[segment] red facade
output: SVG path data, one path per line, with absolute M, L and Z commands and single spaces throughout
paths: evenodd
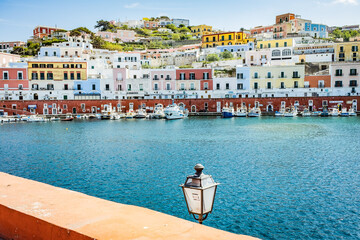
M 304 80 L 305 82 L 309 82 L 309 87 L 312 88 L 330 88 L 331 86 L 331 76 L 329 75 L 321 75 L 319 76 L 305 76 Z
M 27 73 L 27 69 L 25 68 L 0 68 L 0 91 L 7 90 L 29 90 L 29 83 Z
M 204 73 L 208 73 L 208 80 L 212 80 L 212 69 L 176 69 L 176 80 L 190 80 L 190 74 L 195 74 L 195 80 L 204 80 Z M 181 75 L 184 74 L 185 74 L 185 79 L 181 79 Z
M 63 30 L 58 28 L 52 27 L 40 26 L 36 26 L 38 27 L 34 28 L 33 32 L 33 36 L 36 37 L 41 38 L 49 36 L 55 31 L 58 30 Z

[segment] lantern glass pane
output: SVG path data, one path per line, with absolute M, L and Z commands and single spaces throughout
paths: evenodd
M 215 191 L 216 185 L 212 186 L 214 187 L 210 187 L 204 190 L 203 194 L 204 200 L 204 214 L 212 211 L 214 196 L 215 198 Z
M 200 187 L 200 181 L 202 180 L 198 179 L 188 178 L 186 182 L 186 186 L 199 187 Z
M 197 214 L 201 214 L 201 190 L 196 189 L 184 188 L 185 196 L 189 209 L 190 212 L 193 213 Z
M 202 187 L 205 188 L 209 186 L 211 186 L 215 184 L 215 183 L 212 177 L 208 177 L 203 179 L 202 180 Z

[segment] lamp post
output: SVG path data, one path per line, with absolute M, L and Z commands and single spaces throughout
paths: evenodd
M 193 216 L 195 220 L 199 221 L 200 225 L 207 218 L 208 214 L 212 212 L 216 191 L 218 183 L 214 181 L 211 175 L 207 175 L 203 173 L 204 166 L 200 164 L 196 164 L 194 168 L 196 171 L 196 173 L 187 177 L 185 184 L 180 185 L 182 188 L 187 206 L 189 213 Z M 198 218 L 195 218 L 197 214 Z

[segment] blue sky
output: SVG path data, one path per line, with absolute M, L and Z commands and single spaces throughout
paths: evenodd
M 192 0 L 171 1 L 167 0 L 146 1 L 140 0 L 63 0 L 59 1 L 49 0 L 45 1 L 35 0 L 0 0 L 0 41 L 27 40 L 32 34 L 33 28 L 38 25 L 55 26 L 71 29 L 81 26 L 85 26 L 92 30 L 97 20 L 103 19 L 107 20 L 118 19 L 122 20 L 139 19 L 146 17 L 166 15 L 172 18 L 185 18 L 190 19 L 190 25 L 206 24 L 211 25 L 218 29 L 225 30 L 238 30 L 242 27 L 249 28 L 260 25 L 269 25 L 274 23 L 276 15 L 289 12 L 297 14 L 316 23 L 323 23 L 331 26 L 335 25 L 360 24 L 360 0 L 303 0 L 299 1 L 283 0 L 255 0 L 251 1 L 233 0 L 214 1 Z

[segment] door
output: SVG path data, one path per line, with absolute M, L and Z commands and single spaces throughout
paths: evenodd
M 191 112 L 196 112 L 196 106 L 194 104 L 191 108 Z
M 216 104 L 217 108 L 217 112 L 221 112 L 221 102 L 217 102 Z
M 270 103 L 270 105 L 268 105 L 267 110 L 268 112 L 272 112 L 273 111 L 273 107 Z
M 97 109 L 96 106 L 92 106 L 91 109 L 92 113 L 97 113 Z
M 77 113 L 75 106 L 72 110 L 72 113 L 75 114 L 76 114 L 76 111 Z

